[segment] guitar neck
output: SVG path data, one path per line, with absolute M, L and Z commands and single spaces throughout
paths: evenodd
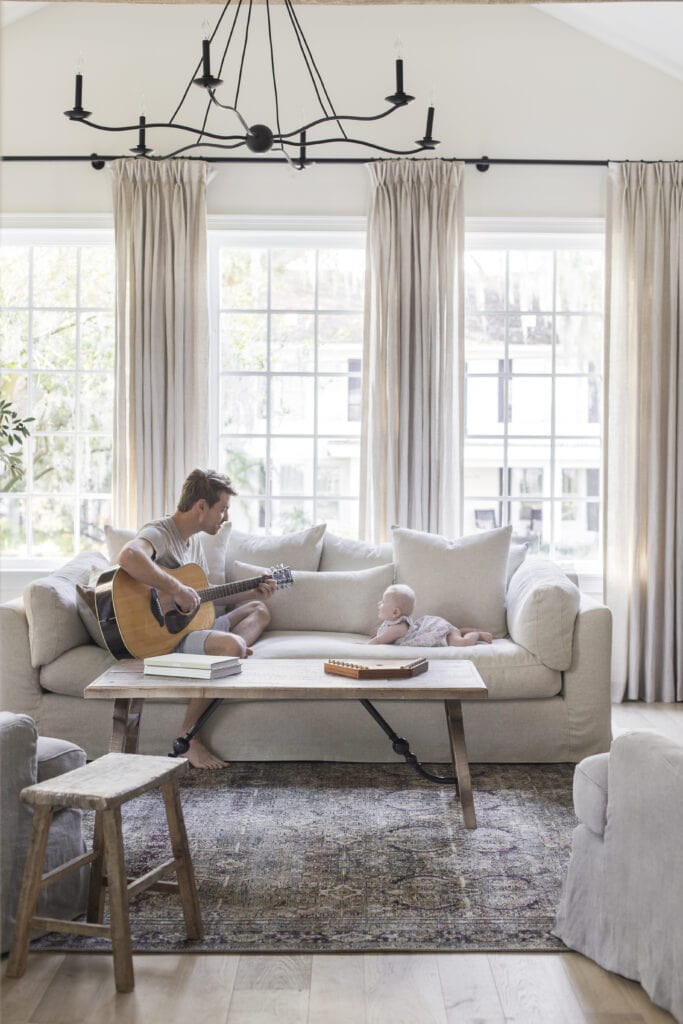
M 263 581 L 270 577 L 264 576 L 261 576 L 252 578 L 225 584 L 197 590 L 201 603 L 218 600 L 229 597 L 233 595 L 245 592 L 254 588 Z

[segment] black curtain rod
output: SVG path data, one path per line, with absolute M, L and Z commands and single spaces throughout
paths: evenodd
M 459 162 L 476 166 L 478 170 L 485 171 L 494 165 L 574 166 L 599 167 L 607 167 L 610 162 L 627 162 L 625 161 L 561 159 L 494 158 L 483 156 L 474 158 L 443 158 L 453 162 Z M 0 158 L 3 162 L 89 162 L 97 169 L 101 169 L 106 162 L 129 158 L 122 156 L 92 154 L 87 156 L 64 155 L 5 155 Z M 245 163 L 250 164 L 287 164 L 291 162 L 281 157 L 264 158 L 260 157 L 185 157 L 190 160 L 203 160 L 208 163 L 219 164 Z M 377 158 L 321 158 L 311 157 L 306 159 L 306 165 L 328 165 L 363 164 L 378 162 Z M 146 159 L 164 159 L 152 157 Z M 643 161 L 655 163 L 659 161 Z

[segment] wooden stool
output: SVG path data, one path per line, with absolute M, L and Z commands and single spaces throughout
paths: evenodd
M 129 920 L 129 898 L 149 888 L 180 894 L 188 939 L 202 939 L 203 929 L 194 876 L 178 789 L 178 776 L 189 769 L 187 760 L 129 754 L 110 753 L 85 766 L 22 790 L 21 799 L 34 806 L 33 827 L 18 906 L 15 931 L 6 973 L 10 977 L 21 977 L 26 970 L 31 928 L 111 938 L 116 987 L 119 992 L 129 992 L 135 987 Z M 121 805 L 155 787 L 161 788 L 166 811 L 173 857 L 130 883 L 126 877 L 122 831 Z M 93 850 L 42 875 L 53 808 L 69 807 L 96 811 Z M 91 864 L 87 923 L 35 916 L 40 889 L 87 864 Z M 109 888 L 110 926 L 103 925 L 105 887 Z M 160 881 L 163 876 L 174 872 L 178 882 Z

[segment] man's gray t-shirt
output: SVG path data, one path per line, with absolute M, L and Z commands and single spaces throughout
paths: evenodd
M 137 536 L 147 540 L 154 549 L 153 559 L 159 566 L 169 569 L 176 569 L 183 565 L 190 563 L 197 563 L 208 577 L 208 565 L 198 535 L 192 535 L 188 541 L 183 540 L 171 515 L 159 519 L 145 524 L 138 532 Z

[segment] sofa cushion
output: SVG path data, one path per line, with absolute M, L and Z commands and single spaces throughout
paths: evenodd
M 83 552 L 54 573 L 34 581 L 24 590 L 24 602 L 28 621 L 31 664 L 35 668 L 49 663 L 66 651 L 88 641 L 88 634 L 79 614 L 76 587 L 78 583 L 87 583 L 93 571 L 102 572 L 108 565 L 106 558 L 98 552 Z
M 508 559 L 512 527 L 508 526 L 452 540 L 442 536 L 400 527 L 392 527 L 394 555 L 398 582 L 411 586 L 416 592 L 415 617 L 428 614 L 443 616 L 455 626 L 472 626 L 491 632 L 496 638 L 506 635 L 505 599 Z
M 293 569 L 316 572 L 319 567 L 326 524 L 319 524 L 308 529 L 293 533 L 281 535 L 260 535 L 245 533 L 233 529 L 230 536 L 226 554 L 226 580 L 235 579 L 235 563 L 239 561 L 258 567 L 271 567 L 277 564 L 283 564 Z
M 587 757 L 576 766 L 573 781 L 573 799 L 576 816 L 593 832 L 600 836 L 604 834 L 607 815 L 609 753 L 602 753 Z
M 319 571 L 333 571 L 360 570 L 391 563 L 393 559 L 393 548 L 391 542 L 375 545 L 362 541 L 340 537 L 326 531 L 323 538 L 322 554 L 319 566 Z
M 514 574 L 524 561 L 528 553 L 528 544 L 524 543 L 511 543 L 509 552 L 507 569 L 506 590 Z
M 547 666 L 562 671 L 567 670 L 571 666 L 574 625 L 580 602 L 580 592 L 556 564 L 546 558 L 534 557 L 526 560 L 511 579 L 507 597 L 507 617 L 509 633 L 514 641 L 530 650 Z
M 83 699 L 83 692 L 86 686 L 115 663 L 113 656 L 93 643 L 85 643 L 84 645 L 70 649 L 54 661 L 41 667 L 39 680 L 41 688 L 50 692 Z M 89 699 L 84 709 L 84 713 L 91 713 Z
M 198 535 L 207 561 L 209 582 L 213 585 L 219 585 L 225 582 L 225 571 L 226 553 L 231 531 L 232 523 L 224 523 L 216 535 L 211 535 L 203 532 Z M 136 531 L 116 528 L 105 524 L 105 534 L 109 559 L 112 564 L 117 562 L 122 547 L 136 535 Z
M 360 634 L 369 637 L 375 633 L 378 623 L 377 606 L 385 589 L 393 582 L 394 566 L 390 564 L 363 570 L 331 573 L 319 572 L 293 571 L 293 587 L 277 592 L 270 600 L 271 619 L 270 628 L 277 630 L 330 631 Z M 267 570 L 260 567 L 239 562 L 235 564 L 236 579 L 245 579 Z

